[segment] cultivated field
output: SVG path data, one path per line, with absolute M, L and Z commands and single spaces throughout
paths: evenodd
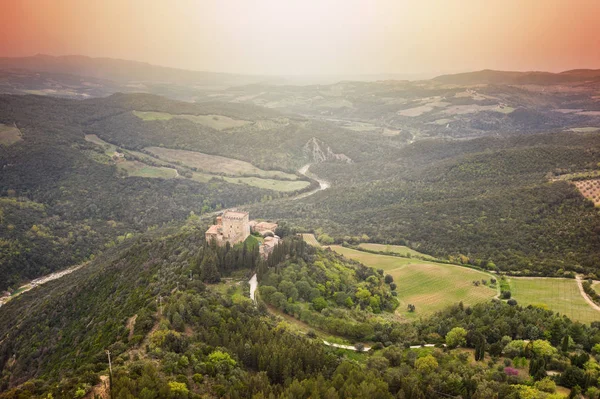
M 302 190 L 311 184 L 307 181 L 300 180 L 294 181 L 269 179 L 253 177 L 224 177 L 224 180 L 230 183 L 239 184 L 244 184 L 260 188 L 283 192 L 292 192 Z
M 8 146 L 16 143 L 17 142 L 22 140 L 20 130 L 13 126 L 8 125 L 0 124 L 0 145 Z
M 589 306 L 582 296 L 574 279 L 546 278 L 517 278 L 513 277 L 509 280 L 512 296 L 519 304 L 524 306 L 531 305 L 539 305 L 560 313 L 565 315 L 574 320 L 588 323 L 594 321 L 600 321 L 600 313 Z
M 172 168 L 160 167 L 151 166 L 141 162 L 137 161 L 125 161 L 117 163 L 118 167 L 126 171 L 129 177 L 163 178 L 174 178 L 178 176 L 177 170 Z
M 490 300 L 498 294 L 497 290 L 484 285 L 475 286 L 472 281 L 485 279 L 489 282 L 492 276 L 486 273 L 464 267 L 398 257 L 374 254 L 336 246 L 330 246 L 333 250 L 349 258 L 357 260 L 368 266 L 383 270 L 393 276 L 397 286 L 398 297 L 402 303 L 395 314 L 403 319 L 408 319 L 426 316 L 443 309 L 448 306 L 462 301 L 466 306 Z M 413 304 L 417 307 L 415 313 L 408 313 L 407 304 Z
M 200 115 L 178 114 L 173 114 L 161 112 L 153 112 L 133 111 L 134 115 L 145 121 L 163 121 L 175 118 L 180 119 L 185 119 L 195 123 L 209 127 L 213 129 L 221 131 L 236 128 L 253 123 L 251 121 L 234 119 L 223 115 Z
M 305 234 L 302 234 L 303 240 L 309 244 L 315 247 L 321 248 L 321 245 L 317 240 L 314 234 L 307 233 L 303 233 Z
M 160 159 L 141 152 L 129 150 L 125 151 L 118 147 L 106 142 L 95 135 L 86 135 L 85 139 L 90 142 L 94 143 L 103 147 L 105 154 L 111 157 L 117 152 L 126 152 L 137 157 L 139 161 L 129 161 L 121 160 L 116 163 L 119 168 L 127 171 L 128 176 L 133 176 L 153 178 L 171 178 L 182 177 L 177 173 L 175 162 L 179 162 L 188 167 L 192 167 L 179 160 L 175 161 L 176 157 L 163 156 L 156 154 L 162 158 Z M 197 182 L 206 183 L 215 178 L 234 184 L 243 184 L 264 189 L 268 189 L 283 192 L 292 192 L 302 190 L 310 185 L 309 181 L 300 180 L 279 180 L 255 177 L 230 177 L 207 173 L 197 172 L 192 172 L 191 179 Z M 212 157 L 213 166 L 218 166 L 214 158 L 223 159 L 227 162 L 236 162 L 240 171 L 242 167 L 247 169 L 252 168 L 263 173 L 267 173 L 245 162 L 222 157 L 216 157 L 189 151 L 184 151 L 194 154 L 199 154 L 206 157 Z M 166 151 L 158 151 L 160 154 L 169 153 L 173 151 L 178 152 L 180 150 L 169 150 L 156 147 L 156 149 Z M 297 176 L 280 172 L 272 172 L 278 175 L 290 176 L 296 179 Z
M 593 201 L 595 206 L 600 206 L 600 179 L 591 179 L 589 180 L 575 181 L 574 183 L 578 189 L 584 197 Z
M 146 150 L 164 160 L 175 163 L 179 162 L 181 164 L 191 168 L 195 168 L 209 173 L 231 175 L 235 176 L 254 175 L 266 178 L 275 178 L 292 180 L 296 180 L 298 176 L 278 171 L 266 171 L 258 168 L 247 162 L 221 156 L 211 155 L 193 151 L 179 150 L 157 147 L 147 147 Z
M 368 250 L 373 251 L 394 253 L 402 256 L 411 257 L 419 257 L 428 259 L 435 260 L 435 258 L 429 255 L 423 254 L 410 248 L 405 246 L 395 245 L 391 245 L 368 243 L 359 243 L 359 248 Z

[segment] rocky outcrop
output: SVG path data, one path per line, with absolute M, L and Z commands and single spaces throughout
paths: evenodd
M 349 157 L 344 154 L 338 154 L 334 153 L 330 146 L 315 137 L 313 137 L 305 144 L 303 150 L 307 157 L 312 160 L 313 163 L 319 163 L 327 161 L 336 161 L 348 163 L 352 163 L 352 161 Z

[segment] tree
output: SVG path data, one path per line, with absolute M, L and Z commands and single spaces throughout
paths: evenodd
M 386 284 L 390 284 L 394 281 L 393 276 L 389 275 L 391 274 L 386 274 L 384 280 Z
M 433 372 L 438 367 L 438 363 L 436 359 L 432 355 L 429 355 L 419 358 L 415 361 L 415 368 L 419 371 L 425 374 L 428 374 Z
M 220 275 L 217 268 L 217 258 L 215 254 L 212 249 L 208 248 L 208 253 L 204 254 L 200 267 L 201 278 L 203 282 L 212 283 L 216 283 L 220 281 Z
M 317 297 L 312 301 L 312 304 L 314 308 L 317 312 L 321 312 L 323 309 L 327 308 L 328 304 L 326 300 L 321 296 Z
M 460 327 L 455 327 L 447 333 L 446 338 L 446 344 L 451 348 L 455 348 L 460 346 L 464 346 L 466 344 L 466 340 L 467 332 L 464 328 Z
M 569 342 L 570 338 L 569 335 L 565 335 L 562 341 L 561 346 L 561 350 L 564 352 L 568 352 L 569 348 Z
M 326 245 L 330 245 L 334 243 L 334 239 L 328 235 L 324 233 L 318 236 L 318 240 L 321 244 Z
M 173 398 L 181 399 L 186 398 L 188 398 L 189 394 L 189 391 L 185 383 L 172 381 L 168 383 L 169 388 Z
M 408 312 L 412 312 L 411 313 L 415 312 L 416 308 L 417 307 L 413 304 L 408 304 L 407 308 Z

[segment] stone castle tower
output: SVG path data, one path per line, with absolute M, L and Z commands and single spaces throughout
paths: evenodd
M 249 215 L 247 212 L 229 211 L 230 210 L 224 212 L 221 216 L 217 217 L 217 223 L 209 228 L 206 233 L 206 239 L 209 243 L 214 239 L 218 245 L 225 245 L 226 241 L 232 245 L 244 241 L 250 234 Z

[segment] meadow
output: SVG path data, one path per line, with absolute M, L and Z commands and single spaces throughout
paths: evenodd
M 117 163 L 117 166 L 121 169 L 126 171 L 129 177 L 163 178 L 167 179 L 172 178 L 176 178 L 178 174 L 177 170 L 172 168 L 151 166 L 139 161 L 125 161 Z
M 395 245 L 391 245 L 371 243 L 362 243 L 357 247 L 370 251 L 383 252 L 397 254 L 402 256 L 411 257 L 419 257 L 423 259 L 435 260 L 435 258 L 429 255 L 424 254 L 405 246 Z
M 395 314 L 404 320 L 427 316 L 448 306 L 462 301 L 466 306 L 490 300 L 498 294 L 497 289 L 482 285 L 474 286 L 473 281 L 489 280 L 493 277 L 487 273 L 459 266 L 431 262 L 422 260 L 375 254 L 337 246 L 330 246 L 333 250 L 347 257 L 358 261 L 370 267 L 384 270 L 386 274 L 392 275 L 397 285 L 398 298 L 401 303 Z M 416 308 L 415 312 L 408 312 L 407 308 L 408 304 L 413 304 Z
M 302 233 L 303 240 L 308 243 L 308 244 L 318 248 L 321 248 L 321 245 L 317 240 L 314 234 L 304 233 L 303 235 Z
M 185 166 L 198 169 L 209 173 L 230 175 L 237 176 L 244 176 L 253 175 L 266 178 L 275 178 L 291 180 L 296 180 L 298 176 L 278 171 L 266 171 L 258 168 L 248 162 L 221 156 L 211 155 L 193 151 L 171 149 L 159 147 L 147 147 L 145 150 L 168 162 L 179 163 Z
M 215 114 L 206 115 L 172 114 L 163 112 L 155 112 L 133 111 L 133 114 L 144 121 L 166 121 L 175 118 L 188 120 L 188 121 L 212 128 L 213 129 L 221 131 L 235 128 L 250 124 L 253 122 L 235 119 L 222 115 L 213 115 Z
M 0 145 L 8 146 L 16 143 L 22 140 L 20 131 L 17 127 L 6 125 L 0 123 Z
M 541 306 L 568 316 L 570 319 L 582 322 L 589 323 L 593 321 L 600 321 L 600 313 L 589 306 L 582 296 L 574 279 L 550 278 L 521 278 L 511 277 L 509 280 L 512 296 L 519 304 L 525 306 L 530 305 Z

